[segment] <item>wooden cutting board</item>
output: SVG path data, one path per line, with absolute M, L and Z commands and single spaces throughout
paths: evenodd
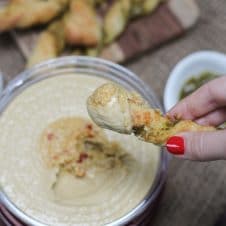
M 199 17 L 199 9 L 195 1 L 196 0 L 169 0 L 161 4 L 158 8 L 153 14 L 136 19 L 129 24 L 129 25 L 118 40 L 103 50 L 101 57 L 110 60 L 121 63 L 127 61 L 132 58 L 136 57 L 147 51 L 151 50 L 170 40 L 175 38 L 185 33 L 189 29 L 196 24 Z M 28 58 L 34 46 L 40 31 L 36 30 L 22 31 L 12 31 L 12 35 L 25 58 Z

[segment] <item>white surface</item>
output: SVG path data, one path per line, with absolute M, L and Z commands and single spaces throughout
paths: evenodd
M 198 76 L 203 72 L 212 72 L 221 75 L 226 75 L 226 56 L 225 54 L 213 51 L 199 51 L 187 56 L 179 62 L 175 67 L 170 74 L 164 90 L 164 105 L 166 112 L 171 108 L 178 102 L 181 89 L 186 81 L 191 77 Z

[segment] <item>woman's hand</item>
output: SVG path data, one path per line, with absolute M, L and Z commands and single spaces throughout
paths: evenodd
M 173 118 L 178 117 L 184 119 L 188 119 L 193 120 L 202 125 L 207 125 L 218 126 L 226 121 L 226 76 L 220 76 L 222 77 L 213 80 L 203 86 L 196 91 L 192 94 L 181 101 L 168 112 L 168 115 Z M 218 130 L 213 132 L 188 132 L 182 133 L 170 138 L 167 143 L 167 147 L 168 151 L 179 156 L 187 159 L 203 161 L 223 159 L 226 159 L 226 130 Z

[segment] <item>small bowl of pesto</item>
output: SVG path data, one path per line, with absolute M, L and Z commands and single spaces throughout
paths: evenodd
M 187 56 L 177 63 L 171 72 L 167 81 L 164 92 L 164 106 L 166 111 L 170 110 L 176 103 L 185 97 L 193 92 L 201 86 L 209 81 L 222 75 L 226 75 L 226 54 L 218 52 L 212 51 L 200 51 L 194 53 Z

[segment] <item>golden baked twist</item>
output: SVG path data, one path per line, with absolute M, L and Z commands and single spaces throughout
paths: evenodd
M 92 46 L 96 46 L 100 41 L 102 37 L 102 33 L 101 24 L 94 6 L 87 0 L 71 0 L 70 3 L 70 7 L 69 12 L 65 15 L 64 19 L 65 33 L 66 41 L 68 44 L 75 45 Z
M 113 41 L 124 31 L 130 20 L 131 19 L 135 17 L 145 15 L 152 12 L 159 4 L 162 0 L 118 0 L 113 3 L 106 15 L 104 21 L 104 43 L 107 44 L 111 43 Z
M 26 28 L 31 27 L 35 25 L 44 24 L 50 21 L 56 17 L 63 12 L 66 8 L 69 0 L 45 0 L 47 1 L 39 0 L 11 0 L 9 4 L 0 10 L 0 30 L 1 32 L 11 30 L 9 29 L 18 28 Z
M 104 19 L 104 42 L 105 44 L 109 44 L 123 32 L 125 28 L 128 23 L 131 9 L 131 4 L 132 6 L 131 0 L 119 0 L 114 2 L 108 11 Z
M 96 56 L 98 53 L 101 42 L 102 36 L 102 31 L 101 24 L 95 11 L 94 7 L 99 1 L 93 1 L 90 3 L 91 0 L 70 0 L 70 5 L 69 10 L 64 13 L 59 19 L 55 21 L 47 27 L 47 29 L 42 32 L 30 57 L 29 58 L 27 66 L 30 67 L 35 64 L 48 59 L 54 58 L 61 54 L 65 48 L 66 44 L 72 45 L 83 46 L 90 46 L 92 47 L 80 49 L 82 50 L 76 51 L 76 55 L 78 55 L 78 52 L 82 54 Z
M 131 12 L 131 17 L 133 17 L 145 15 L 154 11 L 159 4 L 159 3 L 163 1 L 164 0 L 133 0 L 133 6 Z
M 63 50 L 65 46 L 65 39 L 64 28 L 62 20 L 59 19 L 51 24 L 49 26 L 46 30 L 42 32 L 38 40 L 37 41 L 36 45 L 33 50 L 31 55 L 28 60 L 27 67 L 30 67 L 44 60 L 45 60 L 57 57 Z
M 152 109 L 140 95 L 134 92 L 129 92 L 122 87 L 113 83 L 107 83 L 97 89 L 87 100 L 87 108 L 90 115 L 94 122 L 101 127 L 113 130 L 120 133 L 128 134 L 132 134 L 132 133 L 140 139 L 157 145 L 161 145 L 165 144 L 168 138 L 178 133 L 185 131 L 212 131 L 216 128 L 209 126 L 202 126 L 190 120 L 180 120 L 172 121 L 169 117 L 165 116 L 157 109 Z

